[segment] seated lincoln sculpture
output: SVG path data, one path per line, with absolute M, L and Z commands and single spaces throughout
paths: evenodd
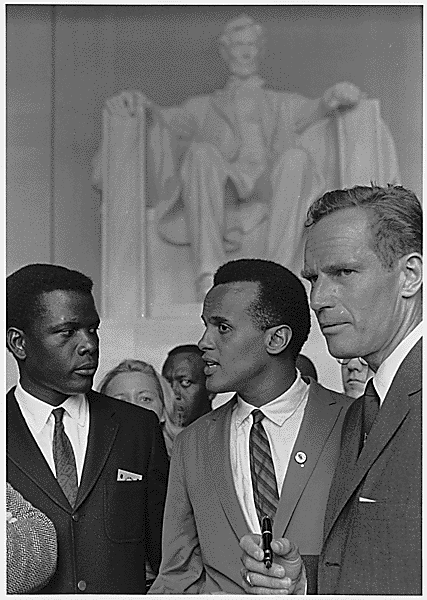
M 351 109 L 358 105 L 363 95 L 357 87 L 349 83 L 339 83 L 328 89 L 320 99 L 308 99 L 298 94 L 269 90 L 264 85 L 264 80 L 257 75 L 258 62 L 264 43 L 263 27 L 248 16 L 243 15 L 227 24 L 220 40 L 220 53 L 229 66 L 231 74 L 225 88 L 212 94 L 189 99 L 179 106 L 168 108 L 157 106 L 142 93 L 126 91 L 108 100 L 106 104 L 110 115 L 127 119 L 135 117 L 138 105 L 151 111 L 152 123 L 149 133 L 149 175 L 153 176 L 159 203 L 157 209 L 159 233 L 167 241 L 178 244 L 189 243 L 192 247 L 196 287 L 200 299 L 210 287 L 212 275 L 219 266 L 229 260 L 229 252 L 240 250 L 243 236 L 268 220 L 264 258 L 279 262 L 298 274 L 301 267 L 304 216 L 309 205 L 326 190 L 329 164 L 324 149 L 334 143 L 331 139 L 319 141 L 315 134 L 304 138 L 303 134 L 318 123 L 336 114 L 339 109 Z M 167 215 L 172 215 L 179 203 L 184 203 L 185 229 L 173 229 Z

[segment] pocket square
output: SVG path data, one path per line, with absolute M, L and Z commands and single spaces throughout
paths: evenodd
M 117 481 L 135 481 L 142 480 L 142 477 L 143 478 L 141 474 L 136 473 L 121 469 L 118 469 L 117 476 Z
M 371 499 L 362 497 L 359 497 L 359 502 L 370 503 L 376 503 L 376 500 Z

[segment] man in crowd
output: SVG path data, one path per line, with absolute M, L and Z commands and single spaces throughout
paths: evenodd
M 378 187 L 374 186 L 328 192 L 309 208 L 307 224 L 308 228 L 303 276 L 311 283 L 311 303 L 332 355 L 339 358 L 363 357 L 375 374 L 368 384 L 363 400 L 353 402 L 344 422 L 341 450 L 326 510 L 323 547 L 319 564 L 318 593 L 323 594 L 421 595 L 421 463 L 422 265 L 422 208 L 415 194 L 399 186 Z M 252 593 L 279 593 L 293 590 L 298 574 L 283 578 L 282 554 L 289 550 L 289 540 L 273 541 L 274 563 L 268 572 L 262 562 L 263 553 L 255 536 L 247 535 L 242 539 L 245 591 Z M 291 547 L 294 566 L 301 563 L 296 550 Z
M 348 396 L 356 399 L 363 396 L 368 378 L 370 378 L 373 374 L 368 365 L 363 359 L 356 357 L 358 358 L 346 359 L 338 359 L 338 361 L 341 365 L 341 373 L 344 391 L 344 393 Z
M 170 384 L 175 394 L 174 413 L 171 417 L 175 425 L 186 427 L 203 415 L 211 411 L 211 402 L 215 394 L 209 393 L 206 387 L 206 377 L 204 373 L 205 364 L 202 358 L 202 352 L 197 345 L 188 344 L 177 346 L 170 350 L 162 368 L 162 374 Z
M 349 403 L 342 395 L 325 389 L 312 380 L 308 386 L 295 367 L 296 359 L 309 333 L 310 317 L 308 302 L 304 287 L 296 276 L 279 264 L 259 259 L 244 259 L 226 263 L 215 274 L 213 286 L 206 296 L 202 317 L 206 330 L 199 343 L 205 363 L 206 387 L 213 393 L 235 391 L 236 395 L 226 404 L 200 418 L 177 437 L 171 462 L 170 479 L 166 504 L 162 562 L 159 574 L 150 591 L 154 594 L 180 593 L 199 594 L 244 592 L 240 574 L 240 539 L 247 530 L 259 532 L 263 515 L 271 517 L 275 537 L 286 535 L 297 542 L 307 564 L 308 592 L 316 592 L 317 559 L 320 551 L 326 502 L 338 454 L 342 422 Z
M 20 383 L 7 394 L 7 480 L 35 507 L 42 511 L 53 523 L 57 532 L 58 556 L 57 571 L 41 593 L 145 593 L 145 557 L 157 573 L 161 556 L 161 529 L 167 481 L 168 461 L 158 421 L 154 413 L 94 392 L 91 387 L 98 364 L 98 336 L 99 318 L 91 291 L 93 282 L 81 273 L 60 266 L 31 263 L 7 277 L 7 347 L 18 363 Z

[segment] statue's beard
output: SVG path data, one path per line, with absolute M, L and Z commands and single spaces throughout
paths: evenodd
M 229 67 L 230 65 L 230 70 L 234 75 L 243 77 L 252 75 L 256 73 L 258 69 L 257 62 L 253 61 L 246 63 L 241 63 L 237 61 L 231 61 Z

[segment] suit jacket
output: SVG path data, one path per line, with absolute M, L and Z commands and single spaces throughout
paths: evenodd
M 157 573 L 161 555 L 161 530 L 167 481 L 168 463 L 162 434 L 155 413 L 91 391 L 86 395 L 89 401 L 90 421 L 87 450 L 75 507 L 71 507 L 27 426 L 16 400 L 13 389 L 7 394 L 7 480 L 35 506 L 47 515 L 55 525 L 58 541 L 58 556 L 57 571 L 42 593 L 145 593 L 145 564 L 146 556 Z M 140 481 L 117 481 L 118 468 L 143 475 Z
M 180 593 L 199 594 L 217 592 L 240 594 L 245 593 L 241 583 L 240 538 L 250 532 L 235 491 L 230 459 L 230 425 L 232 410 L 236 400 L 235 396 L 229 402 L 195 422 L 177 437 L 171 463 L 170 477 L 165 512 L 163 539 L 163 558 L 159 574 L 150 591 L 155 594 Z M 314 591 L 313 585 L 316 581 L 317 567 L 315 556 L 320 553 L 325 508 L 339 449 L 340 436 L 344 415 L 351 401 L 340 394 L 330 391 L 311 380 L 309 397 L 300 430 L 293 449 L 292 457 L 299 451 L 305 452 L 307 459 L 303 468 L 291 457 L 273 527 L 274 537 L 287 536 L 298 545 L 302 554 L 315 558 L 306 563 L 310 591 Z
M 24 594 L 37 591 L 47 583 L 55 571 L 57 558 L 57 542 L 55 529 L 51 521 L 41 512 L 24 499 L 21 494 L 7 482 L 6 487 L 6 510 L 11 513 L 13 520 L 7 521 L 6 531 L 7 535 L 7 594 Z
M 409 353 L 399 368 L 359 457 L 358 453 L 362 418 L 362 402 L 356 401 L 347 413 L 343 429 L 342 448 L 329 499 L 325 521 L 325 541 L 319 565 L 319 594 L 361 594 L 396 595 L 421 594 L 421 469 L 422 465 L 421 442 L 421 375 L 422 345 L 421 340 Z M 363 502 L 360 498 L 370 499 L 375 502 Z

